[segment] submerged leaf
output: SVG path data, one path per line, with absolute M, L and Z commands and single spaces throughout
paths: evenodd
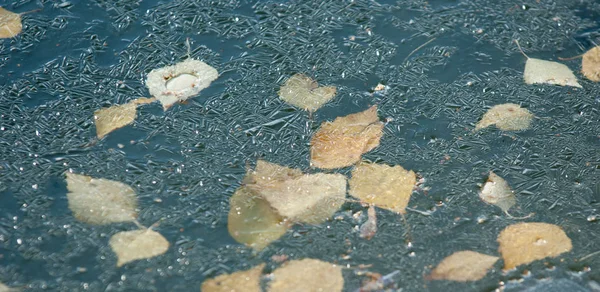
M 248 270 L 235 272 L 230 274 L 224 274 L 204 281 L 201 286 L 201 291 L 208 292 L 261 292 L 260 281 L 260 277 L 265 266 L 265 264 L 263 263 Z
M 285 221 L 269 204 L 266 200 L 258 195 L 248 187 L 244 186 L 236 191 L 230 199 L 230 210 L 228 216 L 228 230 L 231 236 L 238 242 L 246 245 L 256 250 L 262 250 L 272 242 L 278 239 L 285 234 L 290 225 Z
M 384 124 L 379 121 L 376 106 L 373 106 L 365 111 L 337 118 L 332 122 L 324 122 L 319 129 L 313 136 L 310 143 L 311 161 L 311 166 L 319 168 L 330 169 L 345 167 L 360 161 L 361 155 L 377 147 L 379 144 L 383 131 Z
M 502 211 L 507 212 L 512 207 L 516 204 L 516 199 L 514 193 L 511 189 L 507 182 L 502 178 L 494 173 L 490 171 L 488 178 L 486 182 L 482 187 L 479 196 L 483 201 L 489 204 L 492 204 L 500 208 Z
M 376 210 L 374 206 L 370 206 L 368 210 L 368 218 L 360 227 L 359 231 L 359 235 L 361 238 L 365 238 L 369 240 L 376 234 L 377 230 L 377 221 Z
M 476 281 L 482 279 L 490 268 L 496 263 L 499 258 L 494 256 L 487 255 L 472 251 L 459 251 L 443 259 L 431 273 L 429 278 L 435 280 L 447 280 L 463 282 L 470 281 Z
M 94 112 L 94 118 L 96 126 L 97 137 L 101 139 L 109 133 L 115 130 L 130 124 L 135 120 L 137 113 L 137 105 L 154 102 L 155 98 L 139 98 L 128 103 L 121 105 L 112 106 L 108 108 L 101 109 Z
M 475 131 L 485 128 L 491 125 L 494 125 L 498 128 L 504 131 L 514 131 L 525 130 L 530 127 L 531 121 L 534 116 L 532 113 L 516 104 L 507 103 L 494 106 L 486 112 L 481 120 L 476 124 Z
M 171 107 L 174 103 L 182 101 L 196 95 L 202 90 L 206 88 L 218 77 L 218 73 L 216 69 L 201 61 L 192 59 L 188 59 L 174 65 L 152 70 L 148 75 L 146 83 L 151 95 L 157 98 L 162 104 L 165 110 Z
M 416 183 L 416 174 L 412 171 L 408 171 L 398 165 L 392 167 L 387 165 L 362 162 L 354 168 L 352 172 L 352 176 L 349 182 L 350 187 L 349 194 L 367 203 L 405 215 L 405 209 L 408 204 L 413 189 Z
M 7 10 L 1 7 L 0 8 L 0 39 L 5 38 L 10 38 L 14 37 L 19 34 L 22 30 L 21 15 Z
M 295 74 L 286 81 L 284 85 L 280 88 L 279 95 L 282 100 L 295 106 L 311 112 L 315 111 L 334 97 L 336 92 L 336 87 L 334 86 L 318 87 L 318 83 L 309 77 L 302 74 Z
M 597 46 L 587 51 L 583 56 L 582 61 L 582 72 L 586 78 L 592 81 L 596 82 L 600 81 L 600 47 Z
M 526 84 L 548 84 L 565 86 L 582 87 L 578 82 L 577 79 L 571 70 L 565 65 L 560 63 L 538 59 L 532 58 L 528 58 L 524 71 L 524 79 Z
M 497 240 L 499 243 L 499 249 L 505 264 L 503 269 L 509 270 L 517 266 L 548 257 L 555 257 L 572 249 L 572 244 L 570 239 L 560 227 L 552 224 L 542 223 L 518 223 L 506 227 L 499 235 Z
M 272 292 L 293 292 L 316 291 L 324 291 L 331 292 L 342 291 L 344 283 L 341 267 L 333 264 L 314 259 L 292 260 L 277 269 L 272 273 L 273 279 L 269 284 L 267 291 Z
M 69 207 L 77 220 L 92 224 L 106 224 L 118 222 L 135 222 L 137 214 L 136 211 L 137 200 L 135 191 L 127 185 L 120 182 L 103 179 L 97 179 L 87 176 L 66 172 L 67 187 L 68 191 L 67 195 Z
M 161 234 L 150 229 L 139 230 L 120 232 L 112 236 L 109 243 L 113 251 L 118 256 L 117 267 L 136 260 L 149 258 L 163 254 L 169 249 L 169 243 Z

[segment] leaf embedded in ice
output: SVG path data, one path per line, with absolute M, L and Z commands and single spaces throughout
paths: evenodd
M 500 208 L 502 211 L 507 212 L 512 207 L 516 204 L 516 199 L 514 193 L 506 181 L 501 177 L 490 171 L 488 178 L 484 185 L 482 187 L 479 196 L 483 201 L 489 204 L 492 204 Z
M 482 279 L 493 266 L 499 258 L 494 256 L 487 255 L 472 251 L 458 251 L 447 257 L 442 260 L 431 273 L 428 278 L 435 280 L 447 280 L 463 282 L 470 281 L 476 281 Z
M 600 47 L 597 46 L 587 51 L 583 56 L 582 61 L 582 72 L 586 78 L 592 81 L 596 82 L 600 81 Z
M 538 59 L 532 58 L 528 58 L 524 71 L 524 79 L 526 84 L 549 84 L 565 86 L 582 87 L 578 82 L 577 79 L 571 70 L 565 65 L 560 63 Z
M 141 230 L 127 231 L 117 233 L 111 237 L 109 243 L 113 251 L 118 256 L 117 267 L 119 267 L 127 263 L 137 260 L 151 258 L 165 253 L 169 247 L 169 243 L 161 234 L 150 229 L 143 229 Z
M 350 189 L 348 193 L 364 202 L 386 209 L 403 214 L 405 214 L 405 209 L 408 204 L 413 189 L 416 183 L 416 174 L 412 171 L 408 171 L 399 165 L 393 166 L 364 162 L 362 162 L 352 170 L 352 176 L 349 182 Z
M 336 87 L 332 86 L 318 87 L 318 83 L 309 77 L 302 74 L 295 74 L 286 81 L 284 85 L 280 89 L 279 94 L 280 98 L 286 102 L 310 112 L 314 112 L 334 97 L 336 93 Z
M 520 265 L 530 263 L 534 261 L 548 257 L 555 257 L 572 249 L 572 244 L 570 239 L 560 227 L 556 225 L 545 223 L 518 223 L 506 227 L 499 235 L 497 240 L 499 243 L 499 250 L 504 260 L 504 269 L 509 270 Z
M 526 109 L 519 106 L 520 105 L 509 103 L 494 106 L 485 113 L 481 120 L 476 124 L 475 131 L 482 129 L 491 125 L 494 125 L 498 128 L 504 131 L 516 131 L 525 130 L 529 128 L 534 115 Z
M 359 231 L 359 235 L 361 238 L 365 238 L 369 240 L 376 234 L 377 230 L 377 219 L 375 206 L 369 206 L 368 213 L 368 218 L 360 227 Z
M 14 37 L 19 34 L 22 30 L 21 15 L 7 10 L 1 7 L 0 8 L 0 39 L 5 38 L 10 38 Z
M 260 281 L 260 277 L 265 266 L 265 264 L 263 263 L 248 270 L 235 272 L 230 274 L 224 274 L 204 281 L 201 286 L 201 291 L 208 292 L 261 292 Z
M 244 184 L 249 185 L 257 185 L 261 187 L 265 187 L 276 186 L 281 183 L 287 180 L 297 178 L 303 175 L 302 171 L 298 169 L 295 169 L 268 162 L 264 160 L 258 160 L 256 165 L 255 170 L 248 172 L 243 181 Z
M 218 76 L 218 70 L 201 61 L 192 59 L 188 59 L 174 65 L 152 70 L 148 75 L 146 83 L 151 95 L 157 98 L 161 103 L 165 110 L 171 107 L 174 103 L 185 100 L 196 95 L 202 90 L 208 87 Z
M 241 186 L 233 195 L 230 199 L 230 208 L 228 216 L 228 230 L 231 236 L 238 242 L 246 245 L 256 250 L 262 250 L 272 242 L 284 235 L 289 228 L 289 224 L 272 208 L 266 200 L 258 195 L 251 189 L 245 186 Z
M 341 266 L 336 265 L 318 260 L 314 259 L 304 259 L 302 260 L 293 260 L 288 262 L 281 267 L 277 269 L 272 273 L 273 279 L 268 285 L 267 291 L 272 292 L 283 292 L 324 291 L 331 292 L 342 291 L 344 283 Z
M 128 103 L 121 105 L 112 106 L 108 108 L 101 109 L 94 112 L 94 119 L 96 126 L 97 137 L 101 139 L 109 133 L 115 130 L 130 124 L 135 120 L 137 113 L 137 106 L 140 104 L 150 103 L 156 100 L 153 98 L 139 98 Z
M 311 166 L 326 169 L 331 169 L 349 166 L 361 160 L 361 155 L 377 147 L 379 144 L 383 131 L 384 124 L 379 121 L 376 106 L 373 106 L 365 111 L 337 118 L 332 122 L 324 122 L 319 129 L 313 136 L 310 143 Z
M 66 172 L 67 187 L 68 191 L 67 195 L 69 207 L 77 220 L 92 224 L 106 224 L 118 222 L 134 222 L 138 213 L 136 212 L 137 200 L 135 191 L 129 186 L 120 182 L 103 179 L 97 179 L 87 176 Z
M 0 292 L 18 292 L 22 290 L 18 288 L 11 288 L 7 286 L 2 283 L 0 283 Z

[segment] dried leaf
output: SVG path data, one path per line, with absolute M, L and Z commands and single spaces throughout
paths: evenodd
M 157 99 L 152 98 L 139 98 L 128 103 L 121 105 L 112 106 L 108 108 L 101 109 L 94 112 L 94 118 L 96 126 L 97 137 L 101 139 L 109 133 L 115 130 L 130 124 L 135 120 L 137 113 L 137 105 L 142 104 L 151 103 Z
M 220 275 L 212 279 L 209 279 L 203 282 L 201 287 L 201 291 L 208 292 L 261 292 L 260 281 L 260 277 L 265 266 L 265 264 L 263 263 L 251 269 L 243 271 L 239 271 L 231 274 L 226 274 Z
M 499 258 L 494 256 L 487 255 L 472 251 L 458 251 L 443 259 L 432 272 L 429 277 L 430 279 L 437 280 L 447 280 L 463 282 L 470 281 L 476 281 L 481 279 L 486 275 L 488 270 L 496 263 Z
M 369 240 L 376 234 L 377 230 L 377 223 L 376 210 L 374 206 L 370 206 L 368 210 L 368 218 L 360 227 L 359 231 L 359 235 L 361 238 L 365 238 Z
M 5 38 L 10 38 L 14 37 L 19 34 L 22 30 L 21 15 L 7 10 L 1 7 L 0 8 L 0 39 Z
M 516 204 L 516 199 L 514 193 L 511 189 L 507 182 L 502 178 L 494 173 L 490 171 L 488 178 L 486 182 L 482 187 L 479 196 L 483 201 L 489 204 L 492 204 L 500 208 L 502 211 L 507 212 L 512 207 Z
M 92 224 L 106 224 L 118 222 L 135 222 L 137 214 L 136 211 L 137 200 L 135 191 L 127 185 L 119 182 L 103 179 L 97 179 L 87 176 L 66 172 L 67 187 L 68 191 L 67 195 L 69 207 L 77 220 Z
M 310 78 L 302 74 L 295 74 L 286 81 L 284 85 L 280 88 L 279 95 L 281 99 L 290 104 L 308 111 L 313 112 L 332 99 L 336 93 L 336 87 L 334 86 L 318 87 L 318 83 Z
M 560 63 L 538 59 L 532 58 L 528 58 L 524 71 L 524 79 L 526 84 L 548 84 L 565 86 L 582 87 L 578 82 L 577 79 L 571 70 L 565 65 Z
M 262 160 L 258 160 L 254 171 L 249 171 L 242 182 L 247 185 L 256 185 L 260 187 L 265 188 L 278 185 L 289 179 L 293 179 L 301 177 L 303 174 L 301 170 L 287 167 L 272 163 Z
M 269 284 L 267 291 L 272 292 L 293 292 L 316 291 L 325 291 L 329 292 L 342 291 L 344 283 L 341 267 L 333 264 L 314 259 L 292 260 L 277 269 L 272 273 L 273 279 Z
M 174 65 L 152 70 L 148 75 L 146 83 L 151 95 L 157 98 L 162 104 L 165 110 L 171 107 L 174 103 L 182 101 L 196 95 L 202 90 L 206 88 L 218 77 L 218 73 L 216 69 L 201 61 L 192 59 L 188 59 Z
M 518 104 L 507 103 L 494 106 L 485 113 L 480 121 L 476 124 L 475 131 L 485 128 L 491 125 L 494 125 L 501 130 L 506 131 L 516 131 L 525 130 L 529 128 L 534 115 L 526 109 L 520 107 Z
M 169 247 L 169 243 L 161 234 L 150 229 L 146 229 L 144 230 L 139 230 L 120 232 L 112 236 L 109 243 L 113 251 L 118 256 L 117 267 L 136 260 L 154 257 L 165 253 Z
M 353 169 L 351 178 L 349 182 L 350 187 L 349 194 L 359 199 L 364 202 L 386 209 L 403 214 L 405 214 L 405 209 L 408 204 L 413 189 L 416 183 L 416 174 L 412 171 L 408 171 L 398 165 L 392 167 L 387 165 L 362 162 Z
M 343 117 L 338 117 L 332 122 L 326 122 L 322 124 L 320 129 L 315 133 L 311 140 L 311 166 L 320 168 L 329 169 L 345 167 L 360 161 L 362 154 L 372 150 L 379 145 L 380 139 L 383 133 L 383 124 L 379 120 L 376 106 L 372 106 L 368 110 Z
M 289 226 L 285 221 L 269 204 L 266 200 L 258 195 L 248 187 L 242 185 L 233 195 L 230 199 L 230 209 L 228 217 L 228 230 L 231 236 L 238 242 L 246 245 L 256 250 L 262 250 L 272 242 L 278 239 L 285 234 Z
M 582 61 L 582 72 L 586 78 L 592 81 L 596 82 L 600 81 L 600 47 L 597 46 L 587 51 L 583 56 Z
M 506 227 L 499 235 L 497 240 L 499 243 L 499 249 L 505 264 L 503 269 L 509 270 L 517 266 L 548 257 L 555 257 L 572 249 L 572 244 L 570 239 L 560 227 L 552 224 L 542 223 L 518 223 Z

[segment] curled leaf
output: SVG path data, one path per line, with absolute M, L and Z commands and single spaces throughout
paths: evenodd
M 319 129 L 313 136 L 310 143 L 311 161 L 311 166 L 319 168 L 330 169 L 345 167 L 360 161 L 361 155 L 377 147 L 383 133 L 383 124 L 379 120 L 376 106 L 373 106 L 365 111 L 337 118 L 332 122 L 324 122 Z
M 161 234 L 150 229 L 139 230 L 120 232 L 112 236 L 109 242 L 110 246 L 117 256 L 117 267 L 136 260 L 154 257 L 165 253 L 169 247 L 169 243 Z
M 67 187 L 68 191 L 67 195 L 69 207 L 77 220 L 91 224 L 106 224 L 118 222 L 135 222 L 137 215 L 136 209 L 137 205 L 137 200 L 135 191 L 127 185 L 122 183 L 105 179 L 97 179 L 87 176 L 66 172 Z
M 587 51 L 583 56 L 582 61 L 582 72 L 585 77 L 592 81 L 596 82 L 600 81 L 600 47 L 597 46 Z
M 1 7 L 0 8 L 0 39 L 5 38 L 10 38 L 14 37 L 19 34 L 22 30 L 21 15 L 7 10 Z
M 208 292 L 261 292 L 260 283 L 260 277 L 265 266 L 265 264 L 263 263 L 248 270 L 235 272 L 230 274 L 226 274 L 220 275 L 212 279 L 205 280 L 202 284 L 201 291 Z
M 286 263 L 281 267 L 277 269 L 272 273 L 274 279 L 269 283 L 267 291 L 272 292 L 326 291 L 331 292 L 342 291 L 344 283 L 341 267 L 333 264 L 314 259 L 304 259 L 302 260 L 293 260 Z
M 499 243 L 499 249 L 505 264 L 503 269 L 509 270 L 517 266 L 548 257 L 555 257 L 572 249 L 572 244 L 570 239 L 560 227 L 552 224 L 542 223 L 518 223 L 506 227 L 499 235 L 497 240 Z
M 368 210 L 368 218 L 360 227 L 359 231 L 359 235 L 361 238 L 365 238 L 369 240 L 376 234 L 377 230 L 377 221 L 376 210 L 374 206 L 370 206 Z
M 362 162 L 352 170 L 352 176 L 349 182 L 350 189 L 349 194 L 354 197 L 358 198 L 363 202 L 375 205 L 375 206 L 403 214 L 407 211 L 405 209 L 408 204 L 413 189 L 416 183 L 416 174 L 412 171 L 408 171 L 398 165 L 391 166 L 380 164 Z
M 336 90 L 335 86 L 318 87 L 318 83 L 309 77 L 302 74 L 295 74 L 286 81 L 284 85 L 280 88 L 279 95 L 281 99 L 290 104 L 308 111 L 313 112 L 329 101 L 335 96 Z
M 516 131 L 525 130 L 529 128 L 534 115 L 526 109 L 519 106 L 520 105 L 509 103 L 494 106 L 484 114 L 482 119 L 476 124 L 475 131 L 494 125 L 501 130 L 506 131 Z
M 488 270 L 496 263 L 499 258 L 494 256 L 487 255 L 472 251 L 458 251 L 443 259 L 430 274 L 429 278 L 435 280 L 447 280 L 463 282 L 470 281 L 476 281 L 481 279 L 486 275 Z

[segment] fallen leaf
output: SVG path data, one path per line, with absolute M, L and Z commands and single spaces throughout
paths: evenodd
M 481 279 L 486 275 L 488 270 L 496 263 L 499 258 L 494 256 L 487 255 L 472 251 L 458 251 L 447 257 L 442 260 L 431 273 L 428 278 L 435 280 L 446 280 L 463 282 L 470 281 L 476 281 Z
M 362 162 L 352 170 L 352 176 L 349 182 L 350 189 L 349 194 L 359 199 L 363 202 L 375 205 L 375 206 L 403 214 L 407 211 L 405 209 L 408 204 L 413 189 L 416 183 L 416 174 L 412 171 L 408 171 L 398 165 L 392 166 L 372 163 Z
M 345 167 L 360 161 L 361 155 L 377 147 L 379 144 L 383 131 L 384 124 L 379 121 L 377 114 L 377 106 L 372 106 L 368 110 L 343 117 L 338 117 L 332 122 L 324 122 L 319 129 L 313 136 L 310 143 L 311 161 L 311 166 L 319 168 L 330 169 Z
M 514 193 L 506 181 L 501 177 L 490 171 L 488 178 L 484 185 L 482 187 L 479 196 L 483 201 L 489 204 L 492 204 L 498 207 L 507 214 L 508 210 L 516 204 L 516 199 Z
M 141 230 L 127 231 L 117 233 L 111 237 L 109 243 L 113 251 L 117 256 L 117 267 L 136 260 L 154 257 L 165 253 L 169 247 L 169 243 L 161 234 L 150 229 Z
M 369 206 L 368 213 L 368 219 L 360 226 L 359 231 L 359 235 L 361 238 L 365 238 L 369 240 L 376 234 L 377 230 L 377 223 L 376 210 L 374 206 Z
M 167 66 L 157 69 L 152 70 L 148 75 L 146 82 L 148 88 L 151 95 L 157 98 L 162 104 L 165 110 L 171 107 L 174 103 L 186 100 L 191 97 L 196 95 L 202 90 L 208 87 L 218 76 L 218 70 L 201 61 L 190 58 L 186 60 L 171 66 Z
M 485 128 L 491 125 L 494 125 L 501 130 L 506 131 L 514 131 L 525 130 L 529 128 L 534 115 L 526 109 L 520 107 L 518 104 L 507 103 L 494 106 L 486 112 L 481 120 L 476 124 L 475 131 Z
M 248 270 L 235 272 L 230 274 L 224 274 L 204 281 L 201 286 L 201 291 L 208 292 L 261 292 L 260 281 L 260 277 L 265 266 L 264 263 Z
M 258 160 L 254 171 L 249 171 L 244 178 L 243 183 L 247 185 L 256 185 L 265 188 L 272 186 L 276 186 L 287 180 L 301 177 L 303 174 L 301 170 L 287 167 L 272 163 L 262 160 Z
M 272 292 L 293 292 L 316 291 L 325 291 L 329 292 L 342 291 L 344 283 L 341 267 L 333 264 L 314 259 L 292 260 L 272 272 L 273 280 L 269 283 L 267 291 Z
M 583 56 L 582 61 L 582 72 L 585 77 L 592 81 L 596 82 L 600 81 L 600 47 L 597 46 L 587 51 Z
M 397 291 L 397 286 L 394 279 L 396 276 L 400 275 L 400 270 L 396 270 L 383 276 L 379 275 L 376 277 L 372 277 L 361 286 L 359 292 L 371 292 L 375 291 L 379 292 L 384 291 Z
M 279 95 L 282 100 L 297 107 L 301 108 L 310 112 L 314 112 L 332 99 L 336 93 L 336 87 L 334 86 L 318 87 L 318 83 L 309 77 L 302 74 L 295 74 L 286 81 L 284 85 L 280 88 Z
M 97 179 L 87 176 L 66 172 L 67 187 L 68 191 L 67 195 L 69 207 L 77 220 L 87 223 L 94 224 L 106 224 L 118 222 L 135 222 L 137 215 L 136 208 L 137 204 L 137 200 L 135 191 L 127 185 L 120 182 L 103 179 Z
M 5 38 L 10 38 L 14 37 L 19 34 L 22 30 L 21 15 L 7 10 L 1 7 L 0 8 L 0 39 Z
M 525 84 L 546 84 L 566 86 L 571 86 L 581 88 L 582 86 L 578 83 L 577 79 L 571 70 L 566 65 L 555 62 L 532 58 L 528 58 L 525 66 L 524 75 Z
M 272 242 L 278 239 L 286 233 L 290 226 L 269 204 L 265 199 L 258 195 L 252 190 L 245 186 L 241 186 L 233 195 L 230 199 L 230 208 L 228 216 L 228 230 L 231 236 L 238 242 L 246 245 L 258 251 L 262 250 Z
M 499 243 L 499 250 L 504 260 L 504 270 L 509 270 L 520 265 L 530 263 L 534 261 L 548 257 L 555 257 L 572 249 L 572 244 L 570 239 L 560 227 L 552 224 L 542 223 L 518 223 L 506 227 L 499 235 L 497 240 Z
M 101 109 L 94 112 L 94 119 L 96 126 L 97 137 L 101 139 L 109 133 L 115 130 L 130 124 L 135 120 L 137 113 L 137 105 L 150 103 L 156 100 L 155 98 L 139 98 L 128 103 L 121 105 L 112 106 L 108 108 Z

